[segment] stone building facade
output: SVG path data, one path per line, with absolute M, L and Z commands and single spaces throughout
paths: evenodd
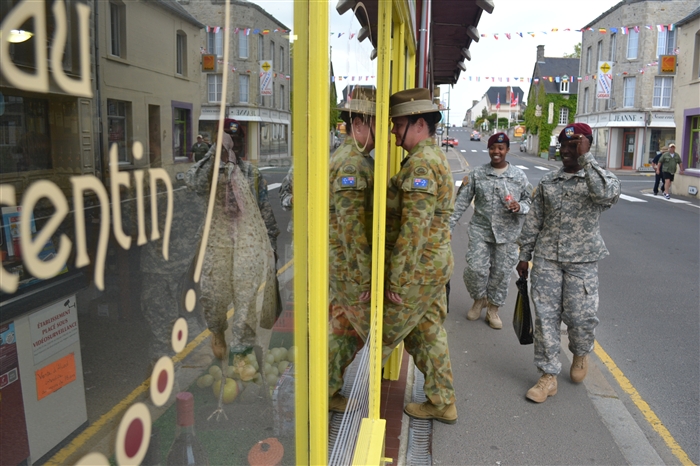
M 674 119 L 674 99 L 672 93 L 675 84 L 673 76 L 660 76 L 657 71 L 659 55 L 677 54 L 676 29 L 668 27 L 686 16 L 696 7 L 693 3 L 669 0 L 623 0 L 583 28 L 581 56 L 579 76 L 584 77 L 579 87 L 578 106 L 576 121 L 587 123 L 594 129 L 594 151 L 599 159 L 606 160 L 608 168 L 651 171 L 650 161 L 658 150 L 676 141 L 676 129 L 679 122 Z M 612 76 L 612 85 L 609 99 L 596 99 L 596 87 L 598 80 L 594 79 L 599 69 L 599 63 L 607 63 L 611 68 L 606 73 Z M 686 51 L 680 51 L 679 61 L 683 61 Z
M 230 31 L 225 31 L 225 2 L 218 0 L 178 0 L 183 7 L 206 26 L 199 45 L 202 56 L 214 55 L 216 64 L 214 70 L 204 70 L 199 89 L 201 112 L 198 118 L 199 133 L 210 142 L 214 142 L 218 127 L 220 106 L 224 104 L 226 119 L 238 121 L 238 133 L 234 135 L 235 150 L 249 161 L 263 165 L 290 165 L 291 110 L 290 106 L 291 72 L 289 33 L 290 28 L 279 21 L 258 5 L 243 0 L 231 0 Z M 261 91 L 262 67 L 265 61 L 271 66 L 271 95 L 264 96 Z M 229 43 L 228 68 L 224 69 L 224 41 Z M 226 96 L 222 95 L 223 80 L 226 73 L 227 79 Z

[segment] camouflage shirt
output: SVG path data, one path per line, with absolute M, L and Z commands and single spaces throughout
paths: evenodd
M 503 173 L 497 174 L 493 167 L 488 163 L 473 170 L 467 174 L 457 194 L 454 211 L 449 220 L 451 231 L 474 199 L 474 212 L 470 224 L 470 229 L 478 229 L 484 236 L 487 242 L 500 243 L 511 243 L 517 240 L 521 229 L 521 219 L 530 211 L 531 197 L 533 188 L 522 170 L 510 164 Z M 506 208 L 505 198 L 509 193 L 520 205 L 520 212 L 514 213 Z
M 329 263 L 331 280 L 353 281 L 365 291 L 369 291 L 371 283 L 371 262 L 372 216 L 374 173 L 373 159 L 366 153 L 361 152 L 352 138 L 346 138 L 345 142 L 332 155 L 329 163 L 330 199 L 329 205 L 330 209 L 330 240 Z
M 583 169 L 573 174 L 566 173 L 562 168 L 543 177 L 535 191 L 531 209 L 525 220 L 519 240 L 520 250 L 519 261 L 530 261 L 533 255 L 550 260 L 562 262 L 592 262 L 603 258 L 609 254 L 600 232 L 599 220 L 600 214 L 618 201 L 621 191 L 619 179 L 610 172 L 601 168 L 589 151 L 584 157 Z
M 387 197 L 386 256 L 386 288 L 401 295 L 407 287 L 418 284 L 435 285 L 445 285 L 450 278 L 454 265 L 450 241 L 449 218 L 453 211 L 454 182 L 444 152 L 429 138 L 417 144 L 402 162 L 400 171 L 390 179 Z
M 293 207 L 293 164 L 289 170 L 287 174 L 283 180 L 279 189 L 279 193 L 280 201 L 283 210 L 287 211 L 291 211 Z M 293 232 L 293 215 L 290 219 L 287 229 L 288 232 Z

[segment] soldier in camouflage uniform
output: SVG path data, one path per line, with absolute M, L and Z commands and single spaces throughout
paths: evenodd
M 592 139 L 591 127 L 581 122 L 566 127 L 559 135 L 563 168 L 542 178 L 535 192 L 532 207 L 526 218 L 518 243 L 520 247 L 519 263 L 516 268 L 521 277 L 528 278 L 528 261 L 533 260 L 531 294 L 535 310 L 535 364 L 542 375 L 535 386 L 528 391 L 526 397 L 539 404 L 557 393 L 557 376 L 562 369 L 559 361 L 560 345 L 560 328 L 562 320 L 568 327 L 569 347 L 574 356 L 570 371 L 571 380 L 578 384 L 586 377 L 588 360 L 587 356 L 593 349 L 595 339 L 594 330 L 597 325 L 598 291 L 597 261 L 609 255 L 600 233 L 599 216 L 619 200 L 620 183 L 616 176 L 600 167 L 589 150 Z
M 292 211 L 293 207 L 293 170 L 294 168 L 292 164 L 287 174 L 283 180 L 279 189 L 279 193 L 280 201 L 283 210 L 288 211 Z M 287 229 L 288 232 L 293 233 L 293 215 L 290 219 Z
M 491 162 L 475 169 L 465 177 L 455 200 L 455 210 L 450 219 L 450 229 L 453 230 L 459 219 L 474 199 L 474 212 L 469 227 L 469 241 L 463 278 L 468 291 L 475 303 L 465 316 L 469 320 L 475 320 L 480 317 L 482 309 L 487 306 L 486 321 L 493 329 L 502 329 L 502 323 L 497 310 L 505 304 L 511 273 L 517 262 L 518 249 L 515 243 L 521 231 L 521 219 L 530 209 L 532 188 L 524 172 L 506 161 L 506 155 L 509 149 L 509 137 L 503 133 L 496 133 L 489 138 L 488 146 Z
M 343 384 L 343 372 L 366 341 L 370 325 L 370 312 L 372 215 L 374 176 L 373 160 L 369 154 L 374 147 L 375 104 L 376 98 L 374 88 L 369 86 L 356 86 L 346 108 L 339 108 L 348 136 L 331 157 L 329 173 L 330 190 L 329 215 L 330 239 L 329 260 L 330 309 L 329 350 L 329 410 L 344 413 L 348 400 L 340 394 Z
M 390 181 L 387 196 L 387 228 L 385 292 L 386 296 L 383 327 L 383 356 L 384 362 L 402 340 L 418 368 L 425 376 L 424 391 L 428 401 L 421 403 L 409 403 L 404 410 L 407 415 L 420 419 L 433 419 L 453 425 L 457 420 L 453 380 L 446 332 L 443 325 L 447 313 L 445 287 L 453 271 L 453 259 L 450 241 L 449 218 L 453 211 L 454 182 L 445 155 L 433 139 L 441 115 L 433 103 L 428 89 L 417 88 L 398 92 L 390 97 L 390 114 L 397 145 L 408 151 L 399 171 Z

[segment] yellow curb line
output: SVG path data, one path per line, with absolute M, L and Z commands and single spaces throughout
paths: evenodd
M 596 341 L 594 352 L 602 361 L 623 390 L 630 396 L 632 401 L 655 431 L 659 434 L 674 455 L 678 458 L 682 465 L 692 465 L 694 464 L 685 452 L 675 440 L 671 434 L 647 403 L 642 398 L 626 376 L 622 372 L 612 359 L 603 349 L 598 341 Z
M 150 386 L 150 378 L 148 378 L 109 411 L 88 427 L 77 436 L 67 445 L 60 450 L 50 459 L 44 464 L 52 466 L 56 466 L 65 464 L 69 456 L 73 454 L 115 418 L 127 410 L 131 403 L 148 390 Z M 174 363 L 181 361 L 186 357 L 212 333 L 206 329 L 182 349 L 184 350 L 171 358 Z M 277 271 L 278 276 L 292 266 L 293 261 L 291 260 Z M 227 319 L 233 315 L 233 308 L 227 312 Z M 262 283 L 261 288 L 265 285 Z

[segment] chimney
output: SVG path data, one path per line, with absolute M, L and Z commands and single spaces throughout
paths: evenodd
M 479 101 L 480 100 L 473 100 L 472 105 L 473 108 Z
M 545 63 L 544 62 L 544 45 L 538 45 L 537 48 L 537 62 Z

